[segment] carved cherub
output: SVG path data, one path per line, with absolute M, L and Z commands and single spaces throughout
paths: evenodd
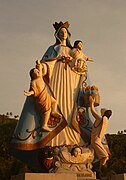
M 76 146 L 72 148 L 71 152 L 69 152 L 67 148 L 63 148 L 60 153 L 60 155 L 61 159 L 65 161 L 65 162 L 72 163 L 83 163 L 91 156 L 92 152 L 93 151 L 88 148 L 84 148 L 84 152 L 82 152 L 82 148 L 80 146 Z
M 92 167 L 92 162 L 94 158 L 94 152 L 93 150 L 88 148 L 84 148 L 84 149 L 79 146 L 74 146 L 76 147 L 73 147 L 71 151 L 66 147 L 64 147 L 61 149 L 59 154 L 55 160 L 55 164 L 56 168 L 58 168 L 57 172 L 69 172 L 67 171 L 73 172 L 77 172 L 79 173 L 85 171 L 83 170 L 91 169 Z
M 50 117 L 50 114 L 55 117 L 57 118 L 61 118 L 62 116 L 61 114 L 57 112 L 57 103 L 56 99 L 54 99 L 48 92 L 45 83 L 43 79 L 43 75 L 42 71 L 43 67 L 43 63 L 42 65 L 38 59 L 36 62 L 36 67 L 30 70 L 30 75 L 31 79 L 30 90 L 28 91 L 24 91 L 24 95 L 27 96 L 31 96 L 33 95 L 35 99 L 37 109 L 41 118 L 41 127 L 43 131 L 51 131 L 47 124 Z

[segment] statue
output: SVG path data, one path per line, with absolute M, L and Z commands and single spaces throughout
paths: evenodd
M 84 174 L 88 174 L 88 177 L 93 175 L 93 172 L 91 170 L 92 166 L 92 162 L 94 158 L 94 153 L 93 149 L 86 148 L 84 147 L 76 146 L 72 148 L 68 148 L 64 146 L 62 148 L 58 148 L 60 149 L 55 154 L 54 161 L 54 165 L 52 170 L 51 168 L 51 172 L 56 172 L 61 173 L 59 172 L 66 173 L 71 173 Z
M 82 41 L 78 40 L 77 39 L 74 43 L 74 46 L 71 51 L 70 54 L 72 56 L 73 60 L 71 64 L 72 70 L 79 74 L 82 74 L 86 72 L 87 70 L 88 72 L 87 66 L 87 62 L 85 61 L 90 61 L 92 62 L 93 60 L 85 55 L 82 51 L 83 45 Z
M 29 96 L 34 95 L 37 109 L 40 115 L 41 119 L 41 125 L 42 131 L 51 131 L 50 127 L 49 129 L 48 127 L 48 123 L 50 116 L 51 115 L 59 119 L 63 116 L 62 115 L 56 111 L 57 107 L 57 103 L 55 99 L 48 93 L 45 83 L 43 79 L 42 69 L 43 67 L 39 60 L 37 60 L 36 63 L 36 68 L 31 69 L 30 72 L 31 82 L 30 86 L 30 90 L 28 91 L 24 91 L 24 95 L 27 96 Z
M 24 93 L 27 97 L 18 123 L 13 136 L 11 143 L 13 151 L 12 154 L 24 161 L 37 167 L 42 164 L 46 172 L 62 172 L 67 171 L 81 173 L 85 170 L 92 174 L 91 168 L 92 168 L 91 162 L 92 163 L 94 156 L 93 150 L 86 147 L 90 145 L 91 137 L 91 132 L 93 123 L 89 105 L 89 94 L 87 95 L 86 87 L 89 87 L 88 72 L 86 61 L 92 61 L 92 59 L 84 55 L 82 51 L 82 41 L 75 41 L 73 48 L 70 41 L 69 22 L 64 23 L 60 21 L 59 23 L 55 22 L 53 26 L 55 30 L 55 37 L 56 41 L 55 44 L 51 45 L 44 54 L 41 60 L 36 62 L 36 68 L 34 68 L 30 71 L 31 81 L 31 86 L 29 91 L 25 91 Z M 96 90 L 95 86 L 91 86 L 91 94 L 98 96 L 96 106 L 99 106 L 99 94 Z M 45 156 L 46 149 L 54 153 L 47 153 L 51 155 Z M 85 100 L 85 95 L 88 101 Z M 80 149 L 84 146 L 83 150 Z M 68 169 L 66 170 L 65 165 Z
M 83 145 L 85 141 L 81 138 L 80 133 L 77 133 L 75 128 L 73 128 L 73 122 L 76 118 L 77 110 L 78 110 L 78 106 L 81 106 L 80 100 L 78 100 L 80 94 L 80 90 L 82 86 L 82 82 L 84 81 L 87 76 L 87 75 L 86 71 L 83 75 L 78 74 L 71 69 L 70 65 L 73 60 L 72 56 L 71 58 L 71 53 L 72 47 L 69 40 L 71 33 L 68 31 L 69 25 L 68 21 L 64 23 L 62 22 L 58 23 L 53 24 L 55 31 L 56 43 L 48 48 L 46 52 L 42 58 L 41 63 L 45 63 L 47 66 L 47 73 L 48 77 L 46 77 L 49 83 L 50 88 L 53 93 L 53 94 L 64 117 L 67 124 L 63 130 L 56 136 L 54 137 L 50 143 L 51 146 L 60 146 L 65 144 L 68 145 L 75 145 L 73 144 Z M 88 111 L 87 113 L 86 111 L 87 115 L 88 117 Z
M 91 109 L 91 112 L 95 119 L 96 119 L 94 123 L 92 128 L 91 139 L 91 144 L 94 149 L 96 154 L 98 157 L 100 161 L 100 164 L 104 166 L 105 165 L 107 160 L 109 159 L 109 155 L 105 148 L 103 147 L 102 140 L 104 136 L 104 135 L 106 132 L 108 124 L 108 121 L 112 114 L 112 111 L 110 110 L 105 109 L 101 109 L 101 115 L 98 114 L 95 109 L 94 106 L 95 99 L 90 96 L 90 100 L 91 106 L 90 105 Z

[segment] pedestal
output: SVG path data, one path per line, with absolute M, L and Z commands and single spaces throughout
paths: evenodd
M 97 178 L 95 177 L 91 177 L 77 176 L 77 174 L 63 173 L 23 173 L 25 174 L 21 174 L 14 176 L 11 177 L 11 180 L 93 180 Z
M 122 174 L 113 175 L 110 177 L 105 177 L 101 179 L 103 180 L 109 180 L 107 179 L 112 180 L 126 180 L 126 173 Z
M 74 174 L 64 174 L 48 173 L 23 173 L 25 174 L 21 174 L 14 176 L 11 177 L 11 180 L 77 180 L 77 176 Z

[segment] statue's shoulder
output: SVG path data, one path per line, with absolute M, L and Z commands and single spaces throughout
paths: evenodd
M 42 59 L 45 59 L 43 60 L 47 59 L 46 60 L 56 58 L 59 54 L 61 47 L 60 45 L 53 45 L 49 46 L 49 47 L 44 55 Z
M 49 51 L 53 50 L 55 45 L 50 45 L 47 49 L 47 51 Z
M 54 45 L 49 46 L 47 50 L 49 51 L 50 50 L 59 50 L 61 47 L 60 43 L 59 45 L 52 44 Z

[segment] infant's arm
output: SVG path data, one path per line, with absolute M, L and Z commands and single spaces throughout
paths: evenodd
M 40 73 L 41 78 L 42 76 L 42 72 L 43 66 L 40 62 L 40 60 L 37 60 L 36 63 L 36 67 L 39 71 Z
M 30 87 L 29 91 L 25 91 L 24 89 L 24 95 L 26 96 L 30 96 L 35 95 L 34 89 L 34 85 L 33 81 L 31 81 L 30 86 Z
M 86 61 L 94 62 L 92 58 L 88 57 Z
M 47 71 L 47 67 L 46 63 L 43 63 L 39 61 L 41 60 L 37 60 L 36 63 L 36 68 L 40 71 L 41 77 L 45 75 L 46 75 Z
M 87 60 L 86 61 L 94 62 L 93 61 L 93 59 L 89 57 L 87 57 L 83 52 L 83 58 Z

